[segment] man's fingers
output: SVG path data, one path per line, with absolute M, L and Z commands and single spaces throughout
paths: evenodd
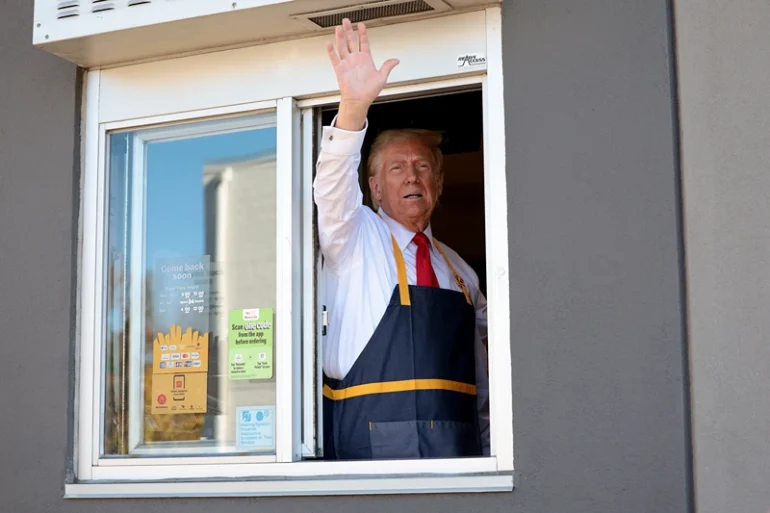
M 359 22 L 357 27 L 359 36 L 360 44 L 360 51 L 364 53 L 370 53 L 370 46 L 368 36 L 364 22 Z
M 336 51 L 332 42 L 326 42 L 326 48 L 330 61 L 335 69 L 340 63 L 340 59 Z
M 386 82 L 392 70 L 401 62 L 397 59 L 390 59 L 384 62 L 379 72 L 383 75 Z
M 343 20 L 343 28 L 345 36 L 347 43 L 347 49 L 350 53 L 354 53 L 359 51 L 359 46 L 357 38 L 352 26 L 351 22 L 347 18 Z
M 340 25 L 335 28 L 335 33 L 337 46 L 337 50 L 339 53 L 339 58 L 343 59 L 349 54 L 347 44 L 344 33 L 343 29 Z

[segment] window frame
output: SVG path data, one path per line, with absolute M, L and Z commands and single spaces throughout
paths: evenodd
M 102 123 L 98 124 L 98 153 L 86 156 L 86 174 L 83 186 L 84 193 L 81 284 L 79 369 L 78 434 L 78 470 L 81 477 L 90 475 L 90 479 L 116 479 L 120 474 L 107 470 L 101 478 L 99 468 L 136 467 L 145 472 L 152 467 L 178 464 L 181 460 L 190 465 L 218 464 L 263 464 L 272 462 L 289 461 L 298 454 L 298 446 L 295 442 L 298 425 L 296 407 L 276 409 L 276 425 L 292 426 L 289 437 L 279 431 L 276 435 L 276 456 L 253 455 L 169 457 L 139 458 L 100 458 L 103 445 L 104 392 L 102 343 L 95 343 L 101 340 L 103 308 L 105 241 L 104 213 L 106 208 L 108 161 L 108 134 L 118 130 L 141 130 L 169 124 L 215 119 L 227 116 L 274 112 L 277 132 L 277 156 L 276 194 L 290 200 L 277 202 L 277 232 L 291 234 L 282 244 L 276 244 L 277 287 L 276 308 L 288 312 L 297 311 L 300 283 L 295 279 L 300 263 L 290 244 L 299 242 L 299 145 L 293 139 L 298 129 L 299 115 L 293 98 L 280 98 L 236 107 L 143 118 L 128 122 Z M 278 315 L 275 324 L 276 332 L 288 333 L 291 343 L 276 344 L 276 403 L 296 405 L 299 391 L 299 375 L 292 367 L 299 337 L 297 316 Z M 98 76 L 91 76 L 87 88 L 98 87 Z M 142 151 L 138 144 L 134 149 L 135 155 Z M 134 223 L 134 230 L 141 229 L 141 223 Z M 144 216 L 142 211 L 134 211 L 133 215 Z M 94 265 L 87 263 L 93 257 Z M 87 273 L 82 269 L 94 269 Z
M 131 172 L 136 183 L 145 183 L 147 178 L 145 167 L 137 164 L 145 162 L 147 143 L 165 141 L 183 137 L 211 135 L 210 122 L 226 126 L 226 131 L 248 128 L 253 129 L 277 126 L 277 106 L 251 111 L 251 115 L 269 114 L 272 120 L 250 120 L 250 115 L 234 117 L 221 117 L 201 123 L 155 125 L 150 118 L 140 123 L 139 133 L 134 134 L 133 163 L 136 168 Z M 128 367 L 130 376 L 142 376 L 130 382 L 128 397 L 128 456 L 152 456 L 156 451 L 146 447 L 138 447 L 143 434 L 142 423 L 144 415 L 144 394 L 145 356 L 144 351 L 129 351 Z M 132 195 L 131 207 L 132 211 L 132 240 L 142 242 L 133 244 L 129 261 L 132 268 L 130 276 L 140 276 L 145 265 L 146 225 L 146 190 L 138 187 Z M 141 313 L 145 307 L 144 288 L 142 280 L 133 280 L 131 284 L 131 296 L 144 298 L 141 302 L 132 301 L 130 318 L 142 318 L 142 324 L 131 323 L 127 344 L 131 347 L 143 347 L 144 319 Z M 183 456 L 199 452 L 203 458 L 214 456 L 217 450 L 212 451 L 202 448 L 172 448 L 163 450 L 163 454 L 178 453 Z M 99 459 L 100 465 L 127 465 L 148 464 L 138 459 Z M 261 463 L 277 461 L 274 455 L 255 455 L 247 458 L 239 457 L 239 461 Z M 104 139 L 109 139 L 109 134 L 135 131 L 136 125 L 126 129 L 118 129 L 105 125 Z M 105 167 L 103 172 L 107 177 L 110 158 L 110 149 L 107 143 L 103 160 Z M 104 445 L 104 429 L 100 429 L 100 438 L 93 455 L 98 458 L 99 451 Z M 104 403 L 104 383 L 102 383 L 100 403 Z M 153 458 L 154 464 L 162 464 L 163 458 Z M 277 273 L 281 273 L 278 265 Z M 100 416 L 104 419 L 104 411 Z
M 313 269 L 317 267 L 313 244 L 312 177 L 315 160 L 313 149 L 319 132 L 312 108 L 338 102 L 340 96 L 289 97 L 107 122 L 99 119 L 101 70 L 88 71 L 84 91 L 84 138 L 81 224 L 78 360 L 74 455 L 77 480 L 65 484 L 65 497 L 131 497 L 330 494 L 502 491 L 513 489 L 513 449 L 506 176 L 500 7 L 486 9 L 486 68 L 482 72 L 456 77 L 441 77 L 385 87 L 381 97 L 395 97 L 480 84 L 483 96 L 486 236 L 487 248 L 491 445 L 491 457 L 452 459 L 372 461 L 301 461 L 302 456 L 315 455 L 322 418 L 320 412 L 320 358 L 315 358 L 311 336 L 318 340 L 319 321 L 315 306 L 316 288 L 313 273 L 284 272 L 288 269 Z M 276 407 L 281 401 L 291 407 L 276 408 L 276 426 L 291 426 L 290 437 L 277 433 L 275 462 L 264 462 L 264 456 L 153 457 L 153 464 L 131 459 L 98 459 L 103 437 L 102 421 L 104 413 L 101 340 L 104 216 L 106 195 L 107 133 L 116 130 L 242 114 L 275 109 L 277 132 L 278 235 L 277 248 L 278 265 L 284 258 L 276 305 L 304 314 L 276 320 L 276 330 L 292 333 L 291 344 L 276 344 Z M 312 372 L 313 387 L 303 386 L 302 378 Z M 311 398 L 319 406 L 311 409 Z M 224 480 L 208 484 L 211 478 Z
M 208 112 L 204 118 L 193 112 L 171 117 L 151 117 L 135 120 L 130 123 L 103 123 L 100 128 L 100 142 L 104 143 L 104 152 L 100 154 L 99 167 L 100 178 L 104 181 L 108 178 L 110 160 L 109 137 L 111 133 L 138 131 L 134 136 L 133 161 L 135 165 L 145 161 L 145 143 L 171 139 L 212 134 L 209 124 L 226 125 L 225 131 L 270 126 L 276 127 L 277 165 L 286 181 L 277 183 L 277 194 L 292 194 L 292 201 L 283 203 L 284 211 L 277 211 L 278 229 L 287 230 L 298 214 L 300 206 L 293 191 L 297 183 L 298 150 L 290 141 L 296 128 L 292 126 L 278 130 L 278 114 L 289 111 L 283 122 L 294 123 L 294 102 L 290 98 L 252 104 L 242 112 Z M 278 449 L 283 442 L 284 456 L 292 453 L 289 442 L 282 441 L 283 434 L 277 432 L 276 455 L 238 455 L 216 456 L 217 450 L 179 448 L 162 449 L 162 457 L 153 456 L 156 451 L 145 447 L 132 450 L 142 430 L 134 421 L 134 416 L 141 418 L 144 405 L 143 380 L 133 380 L 129 387 L 129 453 L 126 458 L 99 458 L 104 442 L 104 431 L 102 427 L 105 384 L 102 379 L 99 387 L 94 387 L 92 401 L 103 408 L 97 413 L 83 412 L 96 415 L 98 439 L 94 436 L 91 451 L 94 465 L 108 467 L 169 465 L 178 462 L 181 456 L 189 464 L 222 463 L 269 463 L 279 461 Z M 133 245 L 129 262 L 133 268 L 131 276 L 141 276 L 144 256 L 146 205 L 146 190 L 132 196 L 132 240 L 143 242 Z M 288 249 L 279 247 L 276 258 L 277 288 L 276 306 L 287 311 L 296 310 L 295 305 L 280 303 L 288 300 L 285 291 L 297 286 L 292 277 L 298 273 L 299 264 L 287 257 Z M 129 376 L 144 376 L 144 352 L 129 351 Z M 128 344 L 134 347 L 143 347 L 144 324 L 137 327 L 132 323 L 132 329 L 128 334 Z M 294 344 L 277 344 L 282 349 L 290 350 L 291 354 L 276 355 L 276 369 L 284 362 L 294 360 Z M 131 284 L 132 297 L 144 297 L 143 281 L 134 279 Z M 130 172 L 139 184 L 146 180 L 146 171 L 140 166 Z M 274 118 L 271 122 L 249 120 L 250 116 L 267 114 Z M 288 389 L 286 381 L 276 377 L 276 407 L 278 402 L 278 388 Z M 103 259 L 106 246 L 97 239 L 96 251 Z M 146 307 L 144 301 L 132 303 L 132 309 L 141 312 Z M 292 341 L 296 338 L 296 326 L 292 321 L 289 336 Z M 293 378 L 290 366 L 277 372 Z M 96 331 L 102 328 L 98 312 L 94 319 Z M 277 331 L 286 330 L 286 325 L 276 321 Z M 107 197 L 107 183 L 99 193 Z M 101 354 L 95 354 L 94 362 L 102 362 Z M 93 291 L 93 297 L 101 297 L 102 290 Z M 292 232 L 291 241 L 298 240 L 297 231 Z M 292 417 L 284 418 L 280 422 L 295 422 Z M 288 298 L 293 301 L 297 295 L 296 291 Z M 131 314 L 132 318 L 142 318 L 141 314 Z M 103 368 L 97 377 L 103 378 Z M 152 456 L 150 459 L 135 456 Z M 95 346 L 97 352 L 104 348 Z M 291 267 L 284 265 L 291 260 Z M 281 147 L 280 137 L 285 141 Z M 277 152 L 283 152 L 280 159 Z M 190 455 L 200 453 L 197 457 Z

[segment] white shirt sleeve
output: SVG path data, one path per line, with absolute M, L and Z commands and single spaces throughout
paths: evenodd
M 487 305 L 485 297 L 477 286 L 475 296 L 472 300 L 476 310 L 476 334 L 474 342 L 475 349 L 477 396 L 477 406 L 482 445 L 482 453 L 485 457 L 490 455 L 490 433 L 489 428 L 490 424 L 489 403 L 488 359 L 487 346 Z
M 330 125 L 323 128 L 322 141 L 316 168 L 316 176 L 314 182 L 314 199 L 317 206 L 319 240 L 321 251 L 325 259 L 324 264 L 335 270 L 340 268 L 348 256 L 362 222 L 363 208 L 362 204 L 363 196 L 359 183 L 358 169 L 361 159 L 361 151 L 368 124 L 360 131 L 347 131 L 334 127 L 336 119 Z

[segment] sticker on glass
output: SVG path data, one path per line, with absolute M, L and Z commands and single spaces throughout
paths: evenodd
M 251 309 L 233 310 L 229 312 L 229 368 L 228 375 L 230 380 L 253 379 L 270 379 L 273 375 L 273 308 L 255 308 Z
M 236 426 L 236 449 L 240 451 L 243 450 L 275 450 L 275 406 L 254 406 L 252 407 L 236 407 L 236 414 L 237 421 Z

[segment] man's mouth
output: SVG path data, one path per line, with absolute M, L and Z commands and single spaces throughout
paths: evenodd
M 412 193 L 410 194 L 406 195 L 405 194 L 404 199 L 418 199 L 423 197 L 423 194 L 419 193 Z

